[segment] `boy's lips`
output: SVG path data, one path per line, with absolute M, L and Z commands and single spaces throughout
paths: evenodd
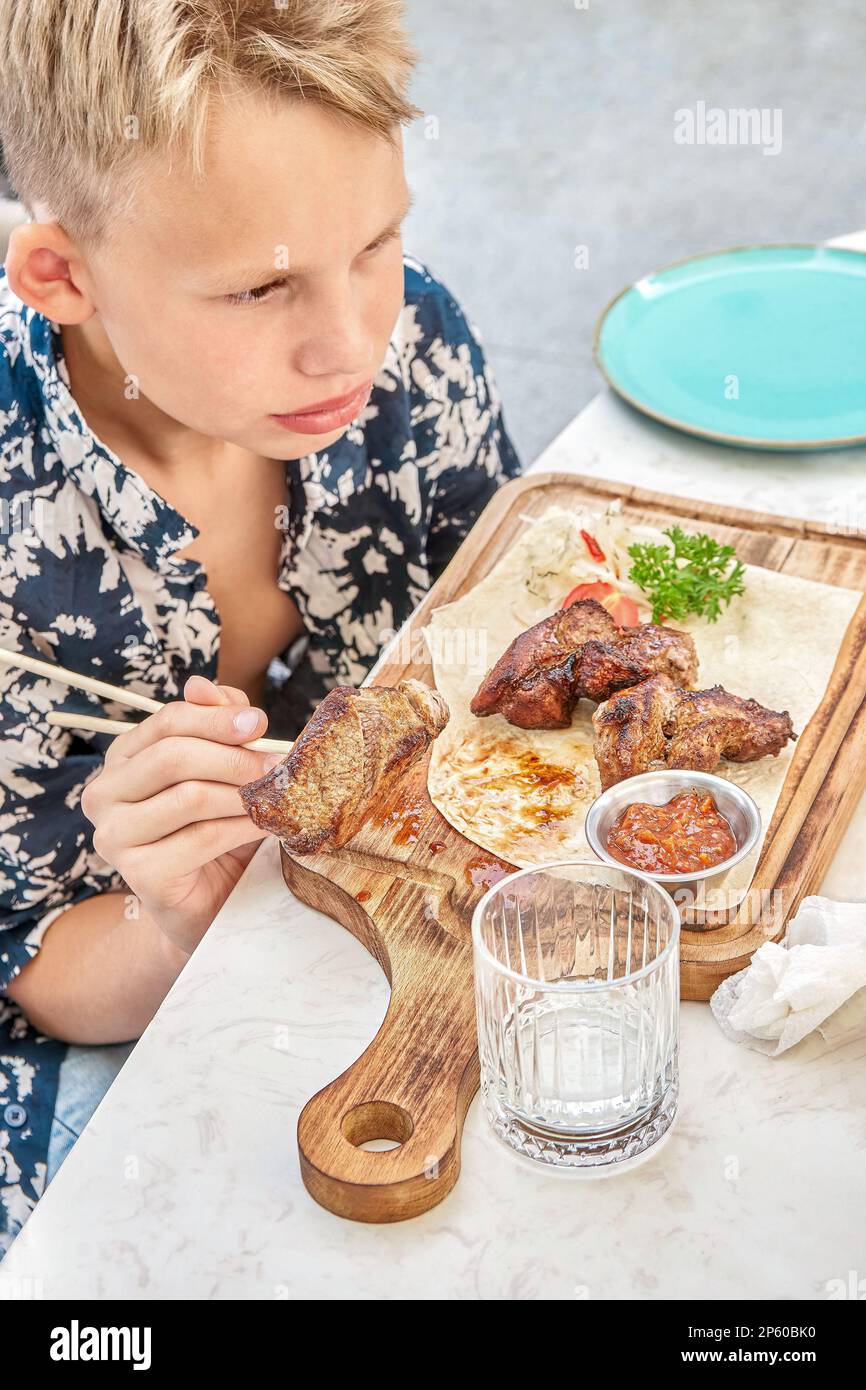
M 308 434 L 328 433 L 351 422 L 365 405 L 372 388 L 372 378 L 349 394 L 328 400 L 289 414 L 272 414 L 270 418 L 287 430 L 297 433 Z

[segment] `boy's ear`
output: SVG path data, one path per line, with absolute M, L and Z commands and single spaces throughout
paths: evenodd
M 5 266 L 10 287 L 22 301 L 49 319 L 60 324 L 83 323 L 92 316 L 96 307 L 86 290 L 78 284 L 81 258 L 75 245 L 56 222 L 29 222 L 15 227 L 10 234 Z

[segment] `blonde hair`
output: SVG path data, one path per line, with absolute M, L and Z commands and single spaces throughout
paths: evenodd
M 200 174 L 208 115 L 214 97 L 240 84 L 277 96 L 307 98 L 390 140 L 396 127 L 420 114 L 405 96 L 415 57 L 402 28 L 403 0 L 0 0 L 0 134 L 7 171 L 18 197 L 30 207 L 43 202 L 71 236 L 93 240 L 104 234 L 114 212 L 129 203 L 144 154 L 182 152 Z

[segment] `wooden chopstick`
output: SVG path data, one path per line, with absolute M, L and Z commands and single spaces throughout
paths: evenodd
M 0 648 L 0 665 L 10 665 L 60 682 L 66 685 L 147 713 L 155 713 L 164 707 L 159 701 L 87 676 L 81 675 L 59 665 L 19 653 Z M 118 735 L 136 727 L 134 723 L 83 714 L 79 715 L 62 711 L 50 711 L 46 717 L 48 723 L 57 726 Z M 264 738 L 242 745 L 253 750 L 286 753 L 293 747 L 292 742 Z
M 76 714 L 64 711 L 50 711 L 46 716 L 46 722 L 55 726 L 102 733 L 109 733 L 115 736 L 125 733 L 136 726 L 136 722 L 116 720 L 103 717 Z M 293 747 L 293 742 L 263 738 L 241 745 L 251 750 L 271 752 L 288 753 Z
M 162 708 L 161 702 L 151 698 L 72 671 L 59 665 L 20 653 L 0 648 L 0 665 L 10 665 L 58 681 L 67 685 L 142 711 L 153 713 Z
M 130 731 L 136 724 L 132 721 L 124 721 L 95 716 L 80 715 L 64 711 L 50 711 L 45 717 L 47 723 L 51 725 L 66 728 L 95 732 L 110 733 L 114 735 L 119 735 Z

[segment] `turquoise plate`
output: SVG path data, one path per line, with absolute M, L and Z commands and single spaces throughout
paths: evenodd
M 708 254 L 657 271 L 624 290 L 603 313 L 595 330 L 595 361 L 610 384 L 629 403 L 661 422 L 708 439 L 735 445 L 772 449 L 820 449 L 866 442 L 866 253 L 817 246 L 764 246 Z

